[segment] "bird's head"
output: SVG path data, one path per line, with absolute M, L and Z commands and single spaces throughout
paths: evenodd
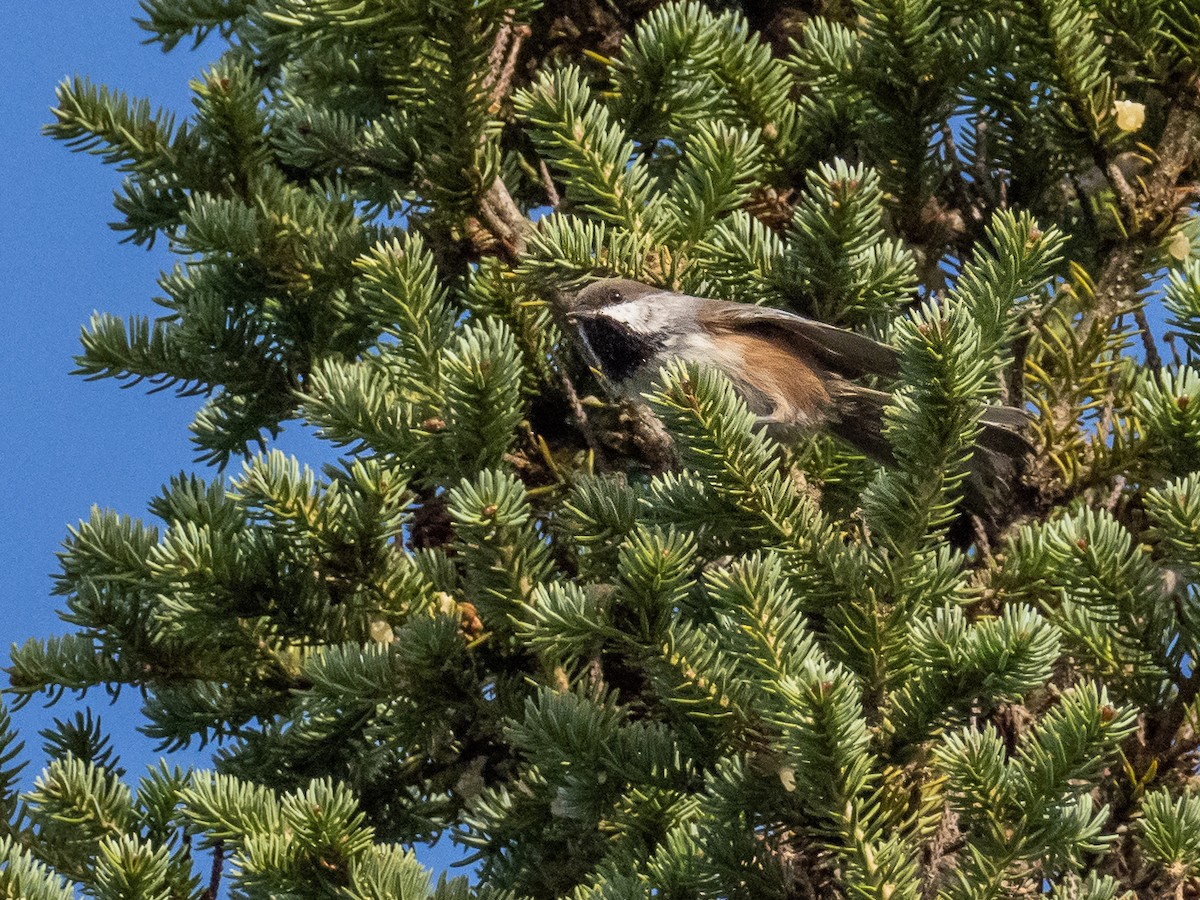
M 681 317 L 681 303 L 685 305 L 690 299 L 663 289 L 625 279 L 605 279 L 588 285 L 575 296 L 566 317 L 577 330 L 593 361 L 610 380 L 620 382 L 632 376 L 665 346 L 687 316 Z

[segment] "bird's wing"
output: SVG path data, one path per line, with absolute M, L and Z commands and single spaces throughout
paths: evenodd
M 865 336 L 777 309 L 723 301 L 709 301 L 701 307 L 699 314 L 713 331 L 755 334 L 788 344 L 834 373 L 851 379 L 870 374 L 893 378 L 899 375 L 899 358 L 896 350 Z

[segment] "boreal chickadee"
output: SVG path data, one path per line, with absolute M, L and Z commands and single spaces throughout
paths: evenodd
M 776 309 L 684 295 L 625 279 L 604 279 L 586 286 L 574 298 L 566 317 L 576 328 L 590 360 L 622 395 L 635 399 L 646 390 L 663 365 L 674 358 L 721 370 L 730 380 L 751 411 L 778 436 L 824 427 L 872 459 L 885 464 L 893 460 L 891 448 L 883 433 L 883 412 L 891 394 L 853 382 L 867 375 L 890 381 L 900 374 L 897 351 L 865 336 Z M 980 415 L 981 429 L 973 467 L 991 493 L 1013 489 L 1020 461 L 1032 448 L 1020 432 L 1028 417 L 1021 411 L 1010 407 L 984 406 Z

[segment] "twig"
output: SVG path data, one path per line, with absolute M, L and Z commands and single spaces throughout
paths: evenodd
M 219 840 L 214 843 L 210 880 L 205 896 L 210 900 L 216 900 L 219 894 L 223 870 L 224 854 L 224 846 L 223 841 Z
M 1109 496 L 1103 506 L 1106 511 L 1113 513 L 1120 499 L 1127 484 L 1127 481 L 1124 475 L 1118 475 L 1114 481 L 1114 486 Z
M 1011 406 L 1024 407 L 1025 403 L 1024 382 L 1025 365 L 1032 336 L 1035 326 L 1023 330 L 1014 342 L 1012 348 L 1012 361 L 1008 374 L 1008 378 L 1004 380 L 1003 404 Z
M 1086 192 L 1075 173 L 1068 173 L 1068 180 L 1078 200 L 1080 207 L 1080 215 L 1088 224 L 1094 234 L 1100 234 L 1100 227 L 1091 203 L 1091 199 Z
M 794 882 L 796 886 L 802 893 L 803 900 L 816 900 L 819 896 L 815 886 L 811 877 L 811 871 L 807 860 L 803 860 L 801 864 L 791 867 L 791 873 L 794 878 Z
M 1164 340 L 1170 349 L 1172 356 L 1174 365 L 1179 366 L 1183 366 L 1183 358 L 1179 351 L 1176 341 L 1180 336 L 1175 332 L 1168 331 L 1164 335 Z
M 952 174 L 958 177 L 955 185 L 956 189 L 962 188 L 961 177 L 964 171 L 962 161 L 959 157 L 951 125 L 948 121 L 943 123 L 940 129 L 944 150 L 945 161 Z
M 634 426 L 630 433 L 641 457 L 645 462 L 651 474 L 660 474 L 679 468 L 679 459 L 674 439 L 645 401 L 627 402 L 626 407 L 632 418 Z
M 995 189 L 988 163 L 988 130 L 989 124 L 986 119 L 981 116 L 976 119 L 975 132 L 975 144 L 974 179 L 978 189 L 993 204 L 1000 205 L 1000 200 Z
M 970 518 L 977 546 L 979 549 L 981 560 L 989 565 L 993 558 L 985 524 L 981 518 L 977 515 L 971 514 Z
M 524 253 L 526 232 L 531 225 L 514 200 L 499 175 L 478 199 L 480 219 L 496 239 L 511 262 L 516 262 Z M 483 82 L 484 89 L 489 91 L 489 112 L 493 115 L 499 112 L 504 97 L 508 94 L 520 49 L 524 40 L 532 31 L 527 24 L 513 25 L 514 10 L 509 9 L 501 26 L 497 31 L 492 50 L 489 54 L 489 71 Z
M 1106 445 L 1111 434 L 1115 412 L 1116 394 L 1118 383 L 1118 377 L 1115 370 L 1110 373 L 1099 420 L 1097 424 L 1095 442 L 1099 444 Z
M 1139 304 L 1133 308 L 1133 315 L 1140 332 L 1146 356 L 1146 364 L 1151 370 L 1158 371 L 1163 364 L 1147 319 L 1144 306 Z
M 493 234 L 512 262 L 518 261 L 525 251 L 525 234 L 532 225 L 516 204 L 501 178 L 497 177 L 492 184 L 479 199 L 479 208 L 480 216 L 488 230 Z
M 942 122 L 942 143 L 946 151 L 946 161 L 949 165 L 950 171 L 957 175 L 962 174 L 962 162 L 959 158 L 959 152 L 958 147 L 954 143 L 954 128 L 950 127 L 949 122 Z
M 1138 218 L 1139 208 L 1137 195 L 1126 180 L 1124 173 L 1114 160 L 1109 160 L 1101 167 L 1107 179 L 1112 187 L 1124 214 L 1126 218 L 1127 227 L 1136 227 Z
M 525 23 L 512 29 L 512 41 L 508 48 L 508 53 L 502 67 L 496 76 L 491 91 L 489 109 L 492 115 L 499 111 L 502 101 L 509 91 L 521 47 L 524 41 L 532 32 L 531 27 Z
M 607 471 L 608 467 L 607 459 L 602 447 L 592 431 L 586 412 L 580 400 L 572 380 L 564 367 L 560 365 L 558 369 L 560 379 L 572 411 L 576 425 L 592 453 L 597 467 L 602 471 Z
M 926 856 L 921 894 L 925 898 L 932 898 L 936 896 L 949 871 L 953 869 L 953 858 L 965 845 L 958 827 L 958 817 L 948 804 L 943 804 L 943 810 L 936 830 L 923 849 Z
M 547 195 L 549 204 L 554 212 L 559 210 L 561 199 L 554 185 L 551 174 L 544 160 L 538 159 L 538 166 Z
M 511 8 L 505 11 L 505 16 L 498 30 L 488 57 L 489 72 L 485 77 L 482 84 L 484 90 L 490 90 L 497 80 L 505 55 L 505 51 L 512 29 L 512 24 L 516 12 Z
M 941 125 L 941 132 L 945 161 L 951 177 L 952 189 L 959 214 L 964 217 L 969 216 L 973 224 L 977 225 L 984 220 L 984 212 L 978 200 L 972 198 L 969 184 L 966 178 L 966 170 L 959 156 L 952 128 L 948 121 Z

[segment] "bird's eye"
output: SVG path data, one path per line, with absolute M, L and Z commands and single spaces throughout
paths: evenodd
M 614 290 L 611 294 L 611 303 L 618 303 L 622 302 L 624 298 L 620 291 Z

